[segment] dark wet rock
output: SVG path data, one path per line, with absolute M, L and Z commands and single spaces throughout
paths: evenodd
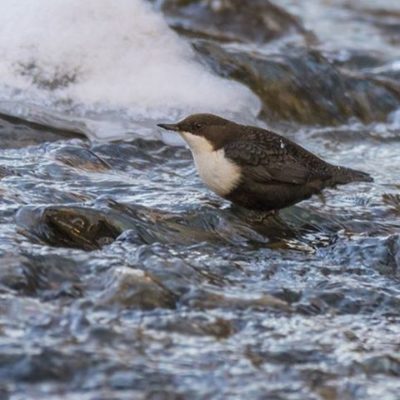
M 366 71 L 374 68 L 381 67 L 386 61 L 382 54 L 383 53 L 370 51 L 354 49 L 349 50 L 343 49 L 338 52 L 324 52 L 324 56 L 335 66 L 345 68 L 349 70 L 359 71 L 362 70 Z
M 30 146 L 45 142 L 51 142 L 74 137 L 83 137 L 83 135 L 79 133 L 60 129 L 31 122 L 16 117 L 0 114 L 0 136 L 1 148 L 18 148 Z
M 274 297 L 281 299 L 283 301 L 288 304 L 292 304 L 298 302 L 301 298 L 302 295 L 301 292 L 291 290 L 291 289 L 286 288 L 282 288 L 282 289 L 273 293 Z
M 267 223 L 255 224 L 238 218 L 229 211 L 210 208 L 204 208 L 203 212 L 171 213 L 138 205 L 128 205 L 109 200 L 92 206 L 54 206 L 33 208 L 29 207 L 22 208 L 17 214 L 17 222 L 27 236 L 41 240 L 53 246 L 69 247 L 87 250 L 95 250 L 112 243 L 117 237 L 120 244 L 127 243 L 138 245 L 157 243 L 173 243 L 181 245 L 195 245 L 202 242 L 207 242 L 215 245 L 219 243 L 248 246 L 270 246 L 276 248 L 306 248 L 308 244 L 302 243 L 288 245 L 283 241 L 296 233 L 282 221 L 273 219 Z
M 23 268 L 21 268 L 22 262 L 21 258 L 3 254 L 2 257 L 3 262 L 3 266 L 0 270 L 0 285 L 1 289 L 5 288 L 9 288 L 18 290 L 27 286 L 27 281 L 25 275 L 24 277 Z
M 385 194 L 383 195 L 383 199 L 384 203 L 388 205 L 390 207 L 394 214 L 399 215 L 400 217 L 400 194 L 395 194 L 389 193 L 391 194 Z
M 202 242 L 239 244 L 243 245 L 254 244 L 267 244 L 270 236 L 275 239 L 289 236 L 288 228 L 284 223 L 274 220 L 258 225 L 244 219 L 238 218 L 228 210 L 222 210 L 211 207 L 204 207 L 199 213 L 199 210 L 180 213 L 170 213 L 160 210 L 133 205 L 127 205 L 115 202 L 109 202 L 109 206 L 116 212 L 124 214 L 131 219 L 131 231 L 121 236 L 120 240 L 129 241 L 137 244 L 158 242 L 163 243 L 196 244 Z
M 105 245 L 112 243 L 122 231 L 110 221 L 103 217 L 101 213 L 91 213 L 89 212 L 82 214 L 71 212 L 66 214 L 65 210 L 56 210 L 46 209 L 43 215 L 44 224 L 51 229 L 46 233 L 47 241 L 56 245 L 71 247 L 81 248 L 85 250 L 92 250 L 100 248 Z
M 104 160 L 97 155 L 92 151 L 86 148 L 77 146 L 64 146 L 52 153 L 56 160 L 61 162 L 67 165 L 72 167 L 94 172 L 105 171 L 111 169 L 111 166 Z
M 285 302 L 269 294 L 255 295 L 249 298 L 245 298 L 237 296 L 228 296 L 211 291 L 203 290 L 197 290 L 199 291 L 189 293 L 181 299 L 182 304 L 188 305 L 192 308 L 201 309 L 205 309 L 224 308 L 228 309 L 232 308 L 237 309 L 270 309 L 268 308 L 277 309 L 283 311 L 290 311 L 290 306 Z
M 325 314 L 334 312 L 339 315 L 378 312 L 383 315 L 391 315 L 400 316 L 400 301 L 395 292 L 388 291 L 383 288 L 376 290 L 372 290 L 362 287 L 346 287 L 346 285 L 339 285 L 335 288 L 323 287 L 313 290 L 309 290 L 300 303 L 296 305 L 297 311 L 309 315 Z
M 129 263 L 155 278 L 171 291 L 181 296 L 191 292 L 194 286 L 205 284 L 220 287 L 229 282 L 229 278 L 220 273 L 217 268 L 218 262 L 208 268 L 204 268 L 198 267 L 198 263 L 170 249 L 167 245 L 156 244 L 144 246 L 140 246 L 129 259 Z
M 0 165 L 0 179 L 1 179 L 7 176 L 14 175 L 15 173 L 13 171 L 6 167 Z
M 267 0 L 254 0 L 247 2 L 240 0 L 164 0 L 161 4 L 162 11 L 167 15 L 170 25 L 180 33 L 194 37 L 206 37 L 221 41 L 233 41 L 238 42 L 249 41 L 261 43 L 276 39 L 288 34 L 296 33 L 306 37 L 312 38 L 311 34 L 306 31 L 299 20 L 280 7 Z
M 45 300 L 50 300 L 62 297 L 77 298 L 83 296 L 83 290 L 81 278 L 79 269 L 73 268 L 74 263 L 65 258 L 59 257 L 36 257 L 30 256 L 22 265 L 22 269 L 26 280 L 26 284 L 19 287 L 25 293 L 33 296 L 37 296 Z
M 198 220 L 198 216 L 191 213 L 183 215 L 176 213 L 170 213 L 155 209 L 134 205 L 127 205 L 115 202 L 108 202 L 113 211 L 122 217 L 125 216 L 126 221 L 132 231 L 121 237 L 121 240 L 130 241 L 137 244 L 149 244 L 157 242 L 168 243 L 193 244 L 209 240 L 219 240 L 210 227 L 208 221 L 201 225 L 195 224 Z M 202 220 L 205 221 L 204 215 Z
M 171 331 L 186 335 L 205 336 L 212 336 L 218 339 L 225 339 L 229 337 L 234 334 L 235 330 L 234 326 L 231 321 L 221 318 L 217 318 L 212 320 L 203 317 L 192 320 L 183 319 L 175 320 L 162 328 L 168 331 Z
M 304 364 L 318 362 L 324 362 L 328 361 L 327 355 L 314 350 L 303 349 L 299 348 L 293 348 L 289 350 L 285 351 L 266 351 L 260 350 L 258 346 L 254 347 L 248 346 L 245 351 L 246 357 L 252 360 L 253 363 L 260 365 L 263 363 L 268 362 L 288 364 Z
M 20 259 L 19 258 L 8 260 L 7 264 L 0 271 L 0 284 L 13 290 L 20 294 L 29 296 L 38 297 L 45 301 L 61 298 L 77 298 L 82 296 L 83 292 L 79 271 L 73 268 L 74 263 L 67 259 L 61 257 L 51 256 L 45 257 L 29 255 Z
M 131 361 L 127 366 L 122 366 L 115 371 L 110 370 L 106 377 L 107 386 L 118 390 L 116 396 L 102 395 L 98 399 L 117 400 L 143 399 L 156 400 L 185 400 L 186 397 L 180 394 L 174 383 L 174 377 L 155 367 L 150 369 L 147 365 L 133 366 Z
M 138 370 L 133 371 L 121 369 L 111 374 L 108 380 L 109 385 L 119 393 L 123 393 L 122 398 L 121 395 L 109 396 L 109 395 L 97 397 L 95 399 L 108 400 L 128 400 L 132 399 L 159 400 L 186 400 L 187 397 L 174 390 L 173 383 L 172 384 L 173 379 L 167 376 L 163 376 L 162 372 L 158 371 L 154 371 L 152 376 L 150 371 L 144 373 Z M 142 391 L 147 393 L 143 396 Z
M 301 376 L 306 380 L 308 385 L 314 394 L 316 398 L 323 400 L 332 400 L 351 399 L 355 399 L 355 388 L 347 388 L 344 390 L 336 385 L 335 380 L 338 376 L 327 370 L 323 370 L 315 368 L 308 366 L 302 366 Z M 347 369 L 343 368 L 343 373 Z M 361 392 L 358 389 L 357 392 Z M 360 399 L 362 398 L 360 395 Z
M 159 242 L 170 242 L 184 244 L 193 244 L 208 240 L 221 240 L 220 236 L 207 226 L 197 226 L 196 221 L 197 217 L 192 214 L 187 215 L 173 214 L 141 206 L 130 206 L 110 201 L 107 208 L 98 209 L 89 207 L 73 206 L 53 206 L 45 208 L 33 208 L 27 207 L 20 210 L 17 216 L 17 223 L 24 229 L 26 234 L 30 234 L 54 246 L 70 247 L 88 250 L 94 250 L 111 243 L 123 232 L 128 231 L 120 237 L 120 242 L 129 242 L 138 245 Z
M 312 298 L 307 302 L 303 301 L 296 304 L 295 308 L 296 312 L 302 314 L 311 316 L 313 315 L 317 315 L 324 314 L 330 311 L 329 307 L 326 303 L 321 300 L 316 298 Z
M 239 80 L 249 86 L 263 101 L 262 116 L 272 122 L 287 121 L 294 121 L 304 124 L 318 124 L 325 125 L 342 123 L 351 118 L 357 118 L 364 122 L 380 121 L 385 120 L 388 114 L 400 106 L 400 87 L 372 79 L 366 79 L 362 76 L 351 75 L 337 68 L 318 52 L 299 49 L 288 48 L 286 53 L 264 55 L 260 53 L 248 53 L 225 47 L 206 41 L 198 41 L 193 45 L 196 49 L 219 75 Z
M 175 308 L 178 299 L 176 295 L 157 280 L 143 271 L 126 267 L 119 267 L 112 270 L 110 276 L 108 276 L 106 286 L 103 292 L 99 293 L 96 302 L 98 306 L 115 306 L 125 308 L 137 308 L 145 310 L 151 310 L 157 308 Z
M 248 236 L 249 238 L 253 237 L 255 242 L 266 243 L 285 238 L 292 238 L 296 236 L 296 231 L 282 219 L 278 213 L 264 212 L 249 210 L 232 205 L 230 211 L 248 226 L 254 230 L 254 233 L 249 232 Z M 256 232 L 261 236 L 256 236 Z
M 381 355 L 379 356 L 373 356 L 368 358 L 362 362 L 362 366 L 366 374 L 382 374 L 395 376 L 400 378 L 400 358 L 396 355 Z
M 68 381 L 74 377 L 77 371 L 85 369 L 89 366 L 90 362 L 84 355 L 77 352 L 74 354 L 68 354 L 65 352 L 48 348 L 43 348 L 29 353 L 31 354 L 19 354 L 9 355 L 6 359 L 0 360 L 0 375 L 3 378 L 12 379 L 16 381 L 34 383 L 45 381 L 60 381 L 64 382 Z
M 17 217 L 17 223 L 30 234 L 54 246 L 71 247 L 86 250 L 93 250 L 98 249 L 105 245 L 109 244 L 117 238 L 122 231 L 121 227 L 117 226 L 103 214 L 99 211 L 93 209 L 80 207 L 50 207 L 43 209 L 39 208 L 33 209 L 29 207 L 20 211 Z

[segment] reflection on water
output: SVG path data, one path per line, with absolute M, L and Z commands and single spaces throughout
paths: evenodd
M 297 20 L 274 8 L 272 12 L 283 20 L 280 30 L 269 20 L 255 19 L 255 25 L 267 24 L 269 35 L 259 37 L 240 20 L 229 19 L 225 32 L 210 29 L 205 22 L 231 15 L 232 9 L 243 7 L 243 2 L 157 2 L 174 28 L 199 49 L 199 56 L 224 76 L 231 76 L 254 88 L 264 101 L 262 118 L 257 123 L 277 126 L 288 136 L 332 162 L 367 171 L 375 178 L 375 183 L 359 183 L 332 190 L 274 215 L 262 215 L 237 209 L 208 191 L 196 175 L 189 150 L 151 139 L 94 143 L 77 134 L 74 123 L 66 130 L 0 115 L 0 360 L 0 399 L 46 398 L 113 399 L 253 398 L 258 399 L 397 399 L 400 388 L 399 336 L 400 332 L 400 182 L 400 127 L 397 116 L 400 103 L 395 77 L 396 53 L 389 51 L 397 37 L 388 33 L 400 24 L 397 2 L 384 1 L 378 11 L 369 0 L 354 6 L 345 1 L 316 2 L 301 7 L 288 0 L 282 3 L 301 18 Z M 347 30 L 337 33 L 347 45 L 348 58 L 334 39 L 328 40 L 317 23 L 319 16 L 333 25 L 338 13 L 345 16 Z M 355 38 L 347 32 L 355 30 L 360 22 L 367 31 L 378 35 L 361 49 L 354 49 Z M 262 15 L 269 2 L 256 2 L 243 15 Z M 314 31 L 319 43 L 311 44 L 301 22 Z M 146 126 L 150 138 L 159 135 L 155 127 Z M 375 45 L 378 40 L 387 44 L 377 55 Z M 303 63 L 295 63 L 296 54 L 304 54 Z M 214 48 L 214 58 L 200 50 Z M 266 99 L 275 89 L 276 101 Z M 290 45 L 302 48 L 289 54 Z M 132 126 L 124 132 L 133 135 Z

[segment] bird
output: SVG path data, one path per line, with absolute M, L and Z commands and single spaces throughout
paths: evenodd
M 199 175 L 206 186 L 218 195 L 238 206 L 246 209 L 267 212 L 275 212 L 307 199 L 325 189 L 354 182 L 373 182 L 372 178 L 368 173 L 328 163 L 296 143 L 272 131 L 258 127 L 243 125 L 212 114 L 193 114 L 174 124 L 157 124 L 161 128 L 179 133 L 189 146 Z

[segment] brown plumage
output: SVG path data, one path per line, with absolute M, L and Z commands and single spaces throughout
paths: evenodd
M 238 205 L 246 208 L 267 211 L 284 208 L 306 199 L 328 187 L 359 181 L 371 182 L 372 178 L 366 173 L 343 167 L 335 166 L 326 162 L 297 144 L 271 131 L 255 127 L 241 125 L 210 114 L 195 114 L 176 124 L 172 125 L 160 124 L 163 128 L 180 132 L 189 144 L 196 160 L 200 152 L 196 147 L 198 139 L 194 137 L 205 138 L 210 145 L 210 154 L 223 154 L 225 160 L 232 163 L 239 171 L 240 177 L 234 180 L 232 185 L 220 185 L 229 189 L 218 194 Z M 196 162 L 201 177 L 203 173 Z M 224 181 L 224 175 L 217 177 Z M 216 164 L 216 169 L 223 164 Z

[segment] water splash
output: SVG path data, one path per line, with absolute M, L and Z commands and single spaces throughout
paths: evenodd
M 229 114 L 249 114 L 256 115 L 260 107 L 258 99 L 245 87 L 235 82 L 223 79 L 214 75 L 196 60 L 191 47 L 170 30 L 163 18 L 142 0 L 88 0 L 84 2 L 77 0 L 43 0 L 39 2 L 3 0 L 0 7 L 0 111 L 51 123 L 60 127 L 70 124 L 73 119 L 75 129 L 100 139 L 111 139 L 138 131 L 143 134 L 149 134 L 149 121 L 178 118 L 193 112 L 209 112 Z

